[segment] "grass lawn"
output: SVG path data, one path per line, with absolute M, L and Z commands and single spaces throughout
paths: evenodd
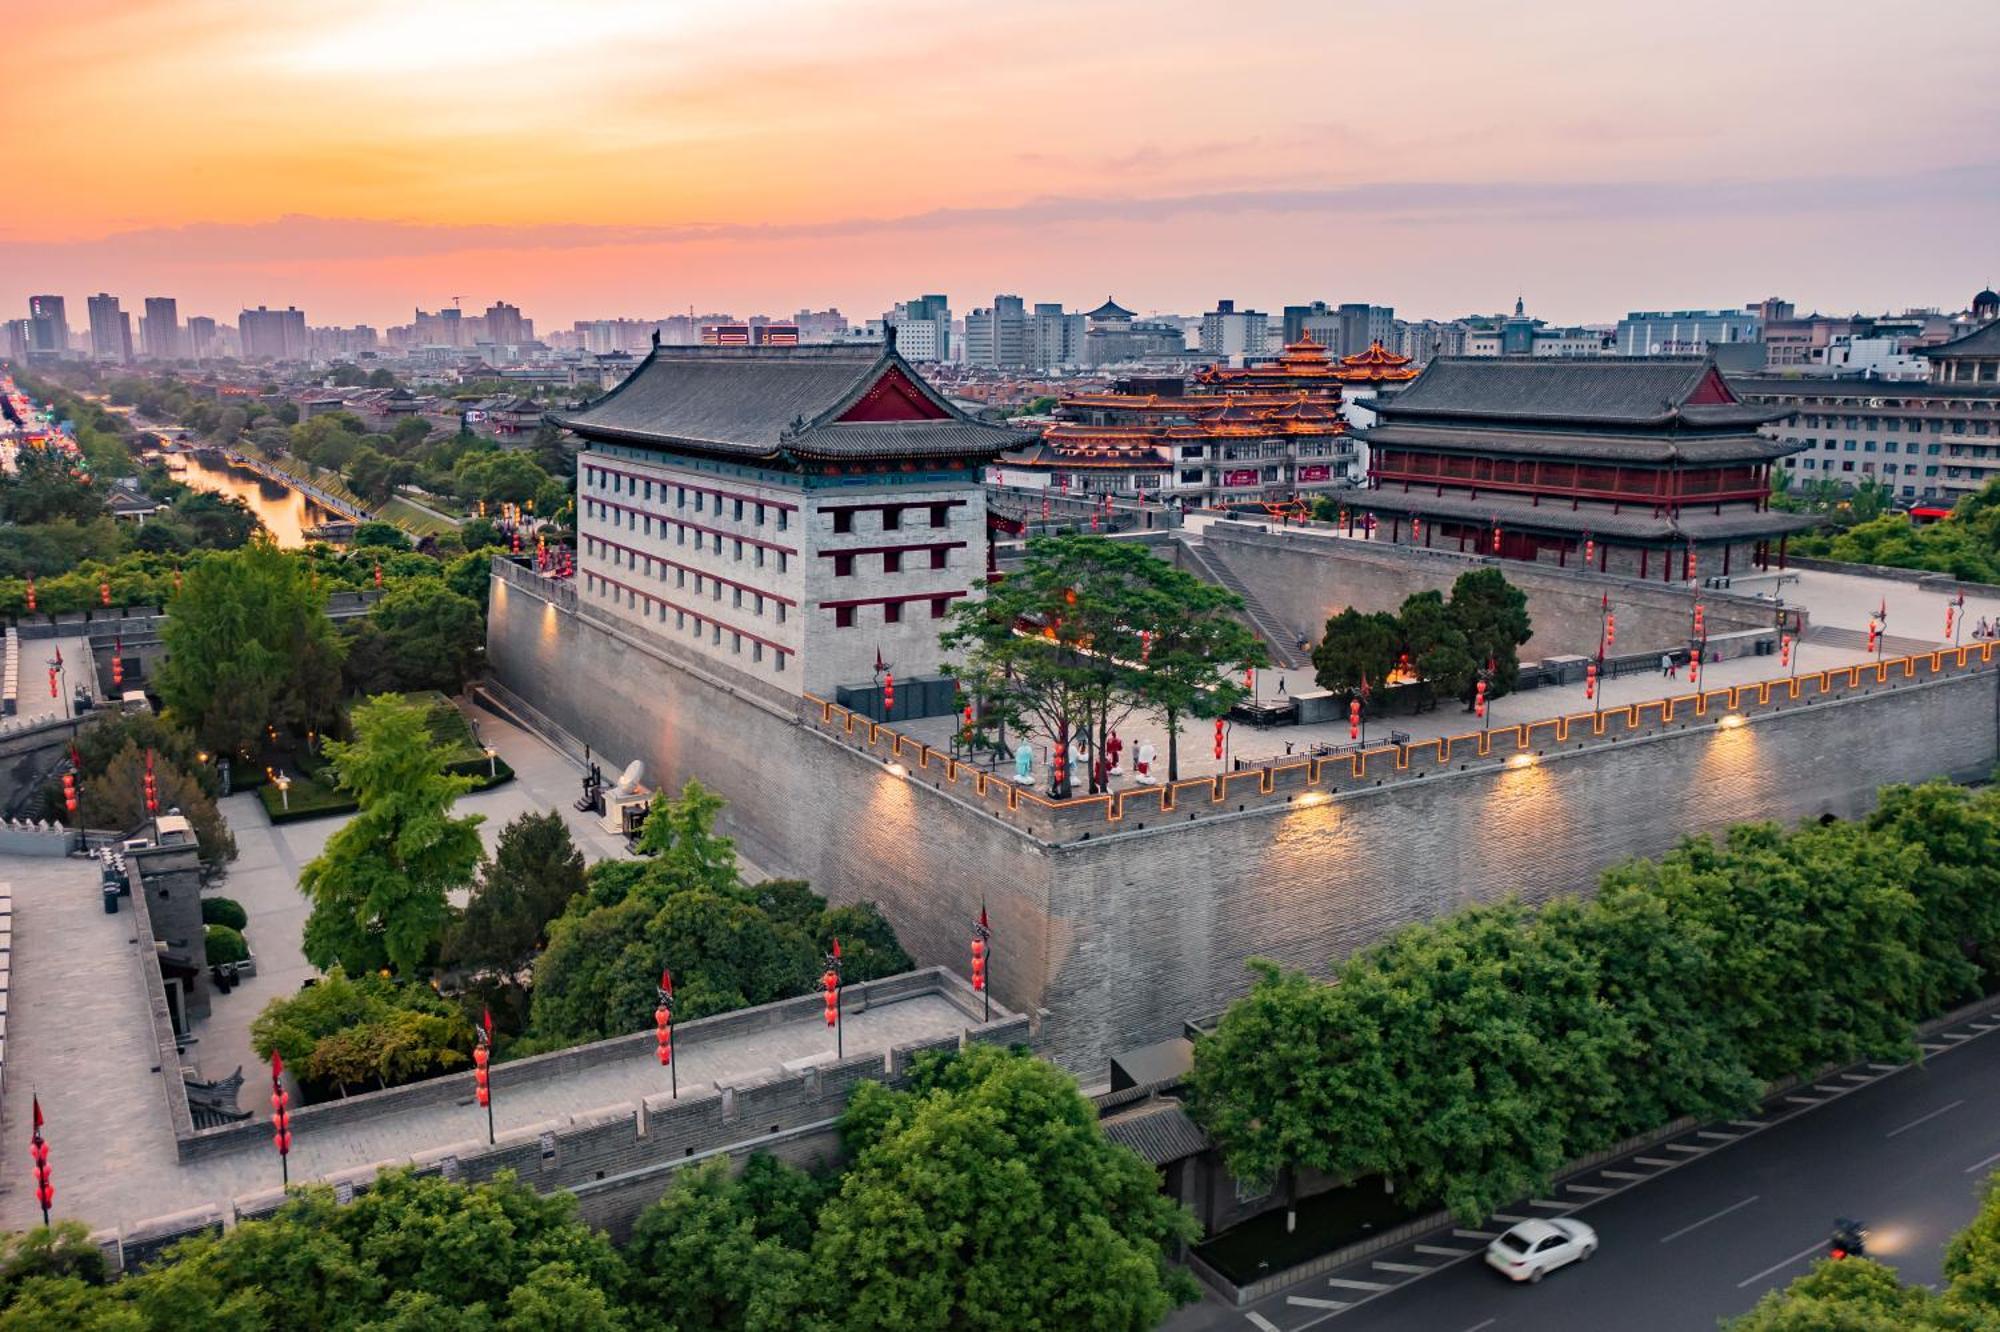
M 513 772 L 503 759 L 489 760 L 474 736 L 469 722 L 449 697 L 435 690 L 403 694 L 402 698 L 423 708 L 427 724 L 446 770 L 475 778 L 474 790 L 484 790 L 511 779 Z M 294 773 L 288 792 L 281 793 L 274 783 L 267 782 L 259 787 L 259 797 L 274 824 L 355 811 L 357 806 L 352 796 L 333 785 L 331 773 L 324 765 L 308 769 L 296 763 L 285 770 Z
M 456 525 L 442 520 L 400 497 L 392 497 L 380 507 L 379 512 L 383 519 L 392 522 L 417 536 L 440 535 L 455 531 Z

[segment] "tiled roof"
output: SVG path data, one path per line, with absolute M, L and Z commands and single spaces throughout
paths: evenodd
M 1764 461 L 1785 457 L 1806 447 L 1799 443 L 1774 440 L 1750 433 L 1716 437 L 1679 437 L 1661 434 L 1635 436 L 1386 423 L 1365 432 L 1370 447 L 1396 446 L 1469 453 L 1574 458 L 1617 462 L 1713 464 L 1736 461 Z
M 1943 344 L 1927 348 L 1915 349 L 1917 354 L 1933 359 L 1961 356 L 1989 357 L 2000 356 L 2000 321 L 1992 321 L 1965 335 Z
M 1435 359 L 1406 389 L 1378 409 L 1385 418 L 1407 419 L 1431 416 L 1472 417 L 1637 426 L 1666 426 L 1678 420 L 1696 426 L 1755 425 L 1770 415 L 1738 404 L 1687 405 L 1715 368 L 1707 357 L 1464 358 Z
M 1161 1166 L 1198 1154 L 1211 1146 L 1210 1138 L 1191 1119 L 1177 1100 L 1161 1099 L 1148 1101 L 1099 1121 L 1107 1138 L 1129 1148 L 1155 1166 Z
M 1021 442 L 1020 433 L 972 420 L 929 386 L 891 347 L 871 346 L 658 347 L 614 390 L 585 409 L 547 418 L 587 438 L 767 459 L 782 455 L 828 460 L 920 456 L 986 457 Z M 936 420 L 841 422 L 837 418 L 892 367 L 928 397 L 941 413 Z
M 1664 541 L 1692 539 L 1699 541 L 1736 540 L 1773 536 L 1818 527 L 1820 520 L 1812 515 L 1736 508 L 1718 514 L 1691 499 L 1678 515 L 1655 515 L 1649 511 L 1572 510 L 1559 504 L 1534 505 L 1522 498 L 1487 494 L 1475 499 L 1448 491 L 1442 497 L 1429 489 L 1398 490 L 1371 489 L 1354 492 L 1343 501 L 1356 510 L 1413 515 L 1482 524 L 1497 522 L 1504 528 Z

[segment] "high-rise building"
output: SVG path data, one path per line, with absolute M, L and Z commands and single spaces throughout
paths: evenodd
M 152 359 L 169 360 L 177 359 L 184 354 L 176 300 L 172 298 L 145 298 L 142 325 L 142 346 L 145 356 Z
M 63 359 L 70 355 L 70 336 L 66 316 L 64 298 L 58 295 L 34 295 L 29 301 L 30 346 L 29 355 L 31 359 Z
M 4 347 L 4 354 L 9 360 L 18 364 L 28 360 L 32 343 L 31 321 L 25 318 L 6 320 L 4 332 L 4 340 L 0 340 L 0 347 Z
M 484 316 L 486 340 L 502 346 L 519 346 L 534 340 L 532 321 L 523 318 L 519 308 L 505 302 L 497 302 L 487 308 Z
M 1252 310 L 1237 310 L 1233 300 L 1219 300 L 1216 309 L 1203 315 L 1200 336 L 1200 348 L 1203 355 L 1235 363 L 1266 354 L 1269 349 L 1269 320 L 1265 313 Z
M 799 310 L 792 321 L 798 326 L 801 342 L 825 342 L 835 340 L 846 333 L 849 326 L 846 317 L 835 307 L 823 311 Z
M 1340 340 L 1329 348 L 1333 354 L 1340 356 L 1362 355 L 1377 342 L 1388 348 L 1395 340 L 1395 317 L 1393 307 L 1375 306 L 1365 302 L 1341 303 L 1336 311 Z
M 965 360 L 968 365 L 996 368 L 1022 368 L 1030 364 L 1030 323 L 1023 300 L 1017 295 L 997 295 L 991 308 L 973 310 L 965 320 Z
M 308 355 L 309 345 L 304 313 L 293 306 L 274 311 L 259 305 L 256 309 L 241 311 L 238 324 L 242 357 L 247 360 L 302 360 Z
M 100 361 L 123 363 L 132 360 L 132 350 L 129 319 L 120 308 L 120 299 L 105 292 L 87 298 L 87 304 L 93 357 Z
M 195 359 L 210 359 L 220 354 L 216 320 L 205 316 L 192 316 L 187 320 L 185 342 L 186 354 Z
M 945 295 L 929 294 L 900 304 L 883 316 L 883 323 L 896 329 L 896 349 L 905 359 L 915 361 L 947 361 L 951 355 L 951 312 Z
M 1029 334 L 1029 363 L 1039 369 L 1050 370 L 1082 365 L 1085 360 L 1086 316 L 1080 313 L 1065 313 L 1060 303 L 1037 303 L 1030 319 Z
M 1695 310 L 1631 312 L 1618 322 L 1614 347 L 1615 354 L 1629 356 L 1705 354 L 1712 345 L 1756 341 L 1760 338 L 1761 319 L 1756 308 L 1741 310 Z

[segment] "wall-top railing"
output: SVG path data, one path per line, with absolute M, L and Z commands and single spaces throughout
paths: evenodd
M 1010 770 L 993 772 L 821 698 L 806 695 L 800 719 L 809 728 L 882 764 L 886 780 L 904 780 L 946 792 L 1039 840 L 1062 843 L 1219 815 L 1307 807 L 1379 787 L 1446 773 L 1518 767 L 1616 742 L 1701 728 L 1731 729 L 1805 707 L 1920 686 L 1993 670 L 1998 643 L 1982 643 L 1557 716 L 1403 744 L 1378 744 L 1325 756 L 1291 756 L 1225 773 L 1056 801 L 1037 786 L 1015 783 Z

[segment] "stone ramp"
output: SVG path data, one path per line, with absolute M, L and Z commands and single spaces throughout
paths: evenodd
M 1867 652 L 1867 634 L 1865 630 L 1821 625 L 1809 625 L 1801 639 L 1804 643 L 1859 652 Z M 1886 657 L 1926 654 L 1948 645 L 1940 641 L 1884 634 L 1879 646 L 1881 654 Z
M 1290 670 L 1303 670 L 1310 666 L 1310 659 L 1298 648 L 1299 633 L 1288 628 L 1273 614 L 1238 575 L 1213 551 L 1204 548 L 1199 540 L 1183 539 L 1182 544 L 1196 568 L 1206 579 L 1237 594 L 1244 602 L 1244 617 L 1269 649 L 1273 667 Z

